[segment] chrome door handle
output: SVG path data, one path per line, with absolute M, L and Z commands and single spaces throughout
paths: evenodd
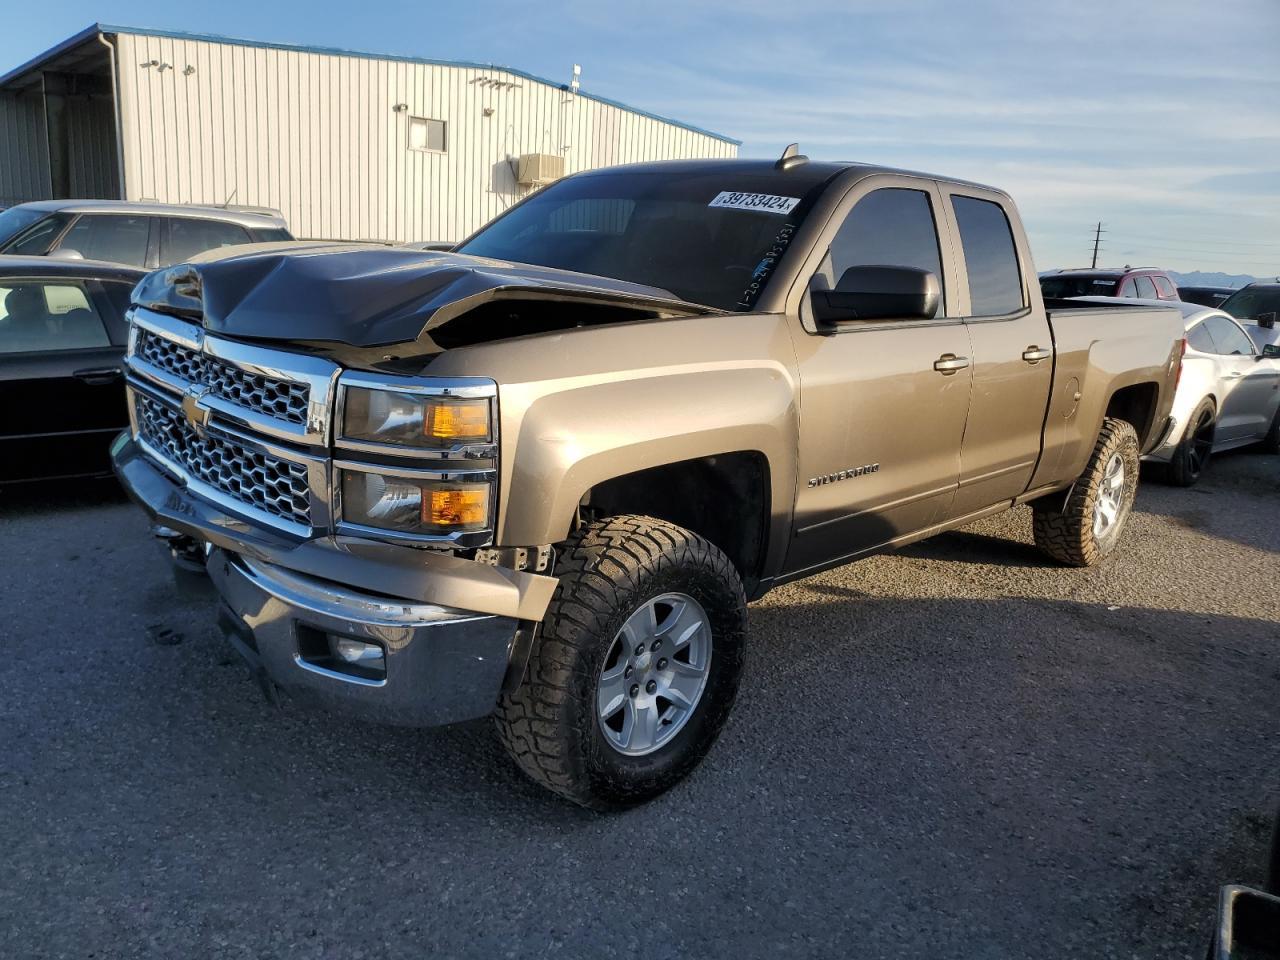
M 966 357 L 961 357 L 947 352 L 934 362 L 933 368 L 945 376 L 949 376 L 962 369 L 969 367 L 971 361 Z
M 1225 375 L 1224 379 L 1229 380 L 1234 380 L 1242 378 L 1243 374 L 1239 372 L 1236 372 Z
M 1035 364 L 1052 357 L 1052 350 L 1045 348 L 1040 348 L 1033 344 L 1022 353 L 1022 359 L 1031 364 Z

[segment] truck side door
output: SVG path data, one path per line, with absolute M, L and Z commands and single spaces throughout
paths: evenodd
M 971 339 L 973 390 L 965 432 L 954 516 L 962 516 L 1016 497 L 1028 488 L 1042 449 L 1043 430 L 1054 368 L 1053 341 L 1042 298 L 1029 286 L 1036 281 L 1021 225 L 998 193 L 944 185 L 959 275 L 957 298 Z
M 785 566 L 791 574 L 826 566 L 944 521 L 950 514 L 960 466 L 960 450 L 970 396 L 969 339 L 964 325 L 949 307 L 955 303 L 949 259 L 939 242 L 940 194 L 931 180 L 897 176 L 869 178 L 852 186 L 817 246 L 827 253 L 808 280 L 809 289 L 830 290 L 848 267 L 873 264 L 921 267 L 936 272 L 943 286 L 943 306 L 932 320 L 859 320 L 823 327 L 813 317 L 807 289 L 799 305 L 801 323 L 792 325 L 800 383 L 800 434 L 794 531 Z

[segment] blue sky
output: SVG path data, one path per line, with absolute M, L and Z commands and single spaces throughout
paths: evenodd
M 11 8 L 0 41 L 0 73 L 96 21 L 509 65 L 567 81 L 572 62 L 583 65 L 583 89 L 743 139 L 742 155 L 773 155 L 794 139 L 814 158 L 864 160 L 992 183 L 1009 191 L 1020 205 L 1040 268 L 1086 264 L 1093 222 L 1105 222 L 1103 261 L 1258 274 L 1280 274 L 1280 0 L 944 0 L 735 0 L 539 3 L 488 0 L 466 3 L 327 0 L 230 0 L 200 5 L 142 0 L 60 0 Z

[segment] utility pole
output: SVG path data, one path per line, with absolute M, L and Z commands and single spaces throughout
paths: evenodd
M 1106 232 L 1102 228 L 1102 223 L 1100 220 L 1096 225 L 1091 268 L 1096 268 L 1100 243 L 1101 233 Z

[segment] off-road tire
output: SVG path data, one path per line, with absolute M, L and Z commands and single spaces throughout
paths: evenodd
M 740 578 L 728 558 L 707 540 L 683 528 L 649 517 L 620 516 L 585 525 L 562 548 L 556 570 L 560 581 L 537 635 L 525 675 L 515 691 L 501 698 L 495 715 L 500 738 L 520 769 L 539 784 L 584 807 L 600 810 L 619 809 L 652 799 L 682 779 L 703 759 L 726 720 L 737 693 L 744 655 L 746 603 Z M 703 607 L 711 627 L 712 653 L 706 687 L 683 728 L 655 752 L 642 756 L 625 756 L 605 741 L 596 714 L 596 686 L 603 662 L 622 624 L 642 603 L 670 592 L 689 594 Z
M 1216 420 L 1216 409 L 1212 400 L 1205 397 L 1188 419 L 1181 439 L 1174 451 L 1167 466 L 1165 477 L 1170 484 L 1183 487 L 1189 487 L 1195 484 L 1202 476 L 1211 458 L 1212 450 L 1205 451 L 1198 464 L 1193 457 L 1195 438 L 1201 419 L 1207 414 L 1212 420 Z
M 1033 502 L 1033 531 L 1036 545 L 1051 558 L 1067 566 L 1086 567 L 1096 565 L 1117 546 L 1136 493 L 1140 462 L 1139 442 L 1133 426 L 1122 420 L 1106 418 L 1087 465 L 1065 498 L 1056 496 Z M 1125 470 L 1124 492 L 1121 517 L 1112 533 L 1100 542 L 1093 532 L 1094 509 L 1107 465 L 1116 453 L 1121 453 Z
M 1277 409 L 1268 432 L 1262 442 L 1261 447 L 1264 452 L 1270 454 L 1280 454 L 1280 409 Z M 1280 883 L 1280 878 L 1276 881 Z

